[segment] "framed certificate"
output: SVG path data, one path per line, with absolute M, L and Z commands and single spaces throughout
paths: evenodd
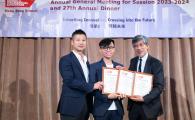
M 136 72 L 135 75 L 134 82 L 133 95 L 135 95 L 144 96 L 150 92 L 152 88 L 153 76 L 150 74 L 140 73 Z
M 103 84 L 104 88 L 103 86 L 103 92 L 102 90 L 103 94 L 117 93 L 116 92 L 117 82 L 118 78 L 119 70 L 112 68 L 107 68 L 103 67 L 102 73 L 103 71 L 102 75 L 103 79 L 102 77 Z
M 132 71 L 126 70 L 119 70 L 112 68 L 107 68 L 103 67 L 103 71 L 102 78 L 104 85 L 103 90 L 103 94 L 107 94 L 114 93 L 124 94 L 128 96 L 138 95 L 140 96 L 144 96 L 150 92 L 152 88 L 153 76 L 154 75 L 149 74 Z
M 130 96 L 132 95 L 133 90 L 134 76 L 134 72 L 132 71 L 124 70 L 120 70 L 119 73 L 117 88 L 117 93 L 124 94 Z

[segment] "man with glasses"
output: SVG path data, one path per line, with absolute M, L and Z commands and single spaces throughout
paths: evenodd
M 115 94 L 110 94 L 106 95 L 101 93 L 103 92 L 99 90 L 95 90 L 97 91 L 94 91 L 94 98 L 93 115 L 95 119 L 96 120 L 122 120 L 123 118 L 124 111 L 123 110 L 122 102 L 119 97 L 121 97 L 121 95 Z M 113 68 L 119 67 L 122 66 L 122 65 L 112 60 L 112 58 L 115 52 L 115 45 L 114 40 L 113 40 L 109 38 L 104 38 L 106 39 L 101 40 L 99 44 L 100 49 L 99 50 L 102 56 L 102 59 L 99 61 L 91 65 L 90 74 L 92 80 L 94 80 L 94 82 L 102 81 L 102 67 Z
M 128 103 L 129 119 L 130 120 L 157 120 L 157 118 L 161 113 L 162 115 L 162 107 L 160 99 L 160 96 L 163 90 L 164 86 L 164 80 L 163 67 L 161 62 L 157 59 L 149 55 L 148 52 L 149 47 L 148 42 L 148 38 L 142 35 L 136 35 L 132 40 L 133 47 L 136 55 L 137 55 L 135 58 L 131 59 L 130 64 L 129 70 L 135 71 L 152 74 L 153 76 L 153 85 L 152 89 L 149 94 L 146 95 L 142 97 L 143 96 L 137 96 L 137 95 L 129 97 Z

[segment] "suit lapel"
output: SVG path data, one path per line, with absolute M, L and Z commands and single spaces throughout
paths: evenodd
M 139 57 L 136 57 L 132 64 L 132 67 L 133 71 L 137 71 L 138 58 Z
M 87 63 L 86 63 L 89 71 L 90 68 L 90 65 L 88 61 L 87 60 Z
M 149 73 L 150 72 L 150 68 L 149 65 L 150 67 L 151 56 L 149 54 L 148 57 L 146 61 L 145 68 L 144 66 L 144 71 L 145 73 Z
M 112 61 L 114 69 L 115 67 L 116 69 L 116 67 L 118 64 L 116 62 Z
M 106 65 L 103 59 L 102 60 L 101 58 L 100 63 L 102 67 L 106 67 Z M 119 65 L 115 62 L 113 61 L 112 60 L 113 68 L 116 68 L 117 65 Z
M 106 67 L 106 65 L 103 59 L 100 60 L 100 64 L 102 67 Z
M 75 56 L 73 52 L 69 53 L 71 54 L 73 62 L 76 64 L 79 69 L 79 70 L 82 74 L 83 78 L 85 79 L 84 73 L 79 61 L 76 56 Z

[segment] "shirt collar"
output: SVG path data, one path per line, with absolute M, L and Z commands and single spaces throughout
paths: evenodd
M 148 57 L 148 53 L 146 53 L 142 58 L 141 56 L 142 61 L 146 61 Z M 139 58 L 140 60 L 140 57 Z
M 72 50 L 72 51 L 79 60 L 82 60 L 81 55 L 79 55 L 76 51 Z M 87 58 L 83 53 L 83 57 L 85 64 L 87 62 Z

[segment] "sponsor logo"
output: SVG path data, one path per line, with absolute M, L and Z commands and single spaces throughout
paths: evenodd
M 34 0 L 5 0 L 5 7 L 31 7 L 34 2 L 36 1 Z

